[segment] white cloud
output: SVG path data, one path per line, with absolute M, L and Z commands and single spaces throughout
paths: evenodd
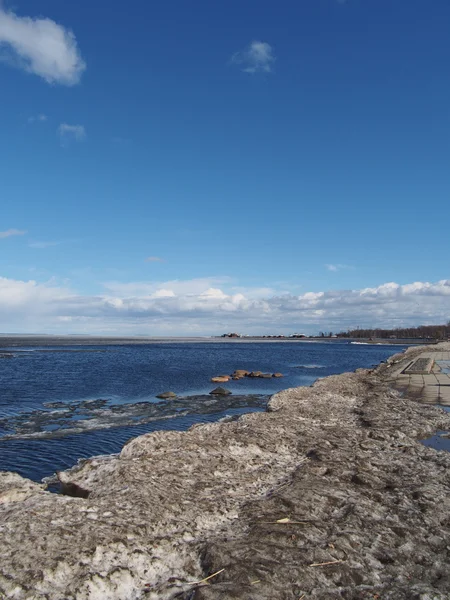
M 234 54 L 231 59 L 231 62 L 241 66 L 242 71 L 253 74 L 258 72 L 267 73 L 272 72 L 272 67 L 276 59 L 274 55 L 272 46 L 266 42 L 258 41 L 252 41 L 250 45 L 242 51 Z
M 60 137 L 61 143 L 64 146 L 68 145 L 71 141 L 75 141 L 79 142 L 83 141 L 86 137 L 86 133 L 84 125 L 71 125 L 64 123 L 58 127 L 58 133 Z
M 218 299 L 223 300 L 228 298 L 227 294 L 224 293 L 221 289 L 215 288 L 209 288 L 203 292 L 199 295 L 199 298 L 214 299 Z
M 0 231 L 0 239 L 8 238 L 8 237 L 25 235 L 27 232 L 24 230 L 12 229 L 11 229 L 4 231 Z
M 86 66 L 80 54 L 74 34 L 69 30 L 47 18 L 20 17 L 10 11 L 5 11 L 0 5 L 0 59 L 33 74 L 40 76 L 49 83 L 57 83 L 65 85 L 73 85 L 78 83 Z
M 336 331 L 358 326 L 385 327 L 447 322 L 450 317 L 450 279 L 437 282 L 416 282 L 404 285 L 388 283 L 372 288 L 357 290 L 337 290 L 252 298 L 241 293 L 227 293 L 226 288 L 229 283 L 222 278 L 222 288 L 211 286 L 214 278 L 158 283 L 113 284 L 104 294 L 92 296 L 81 295 L 51 280 L 44 283 L 0 278 L 0 329 L 4 331 L 133 334 L 133 333 L 158 335 L 219 334 L 233 329 L 245 333 L 289 333 L 299 329 L 316 334 L 320 329 Z
M 148 262 L 164 262 L 164 259 L 156 256 L 150 256 L 145 259 L 147 263 Z
M 225 277 L 198 278 L 187 280 L 175 280 L 160 282 L 147 282 L 149 281 L 124 283 L 115 281 L 103 283 L 106 290 L 111 293 L 120 297 L 143 296 L 151 296 L 156 292 L 160 290 L 169 290 L 178 296 L 184 295 L 189 296 L 199 295 L 211 288 L 229 283 L 232 279 Z
M 28 118 L 28 123 L 40 122 L 44 122 L 47 121 L 48 117 L 44 114 L 40 114 L 36 116 L 32 116 Z
M 68 292 L 62 288 L 56 286 L 51 279 L 45 283 L 40 284 L 33 280 L 27 281 L 19 281 L 0 277 L 0 318 L 4 326 L 9 313 L 13 319 L 15 315 L 22 319 L 30 310 L 30 314 L 42 313 L 43 314 L 52 314 L 52 307 L 54 302 L 59 299 L 65 298 Z
M 230 288 L 231 292 L 235 293 L 239 293 L 247 297 L 254 299 L 259 298 L 263 299 L 264 298 L 271 297 L 277 295 L 284 295 L 290 292 L 284 291 L 280 291 L 280 288 L 276 289 L 268 287 L 258 287 L 238 286 L 234 286 Z
M 342 270 L 351 270 L 355 268 L 351 266 L 344 264 L 326 264 L 325 267 L 328 270 L 332 272 L 336 272 Z
M 175 297 L 176 295 L 172 290 L 160 289 L 159 289 L 150 296 L 153 298 L 164 298 Z

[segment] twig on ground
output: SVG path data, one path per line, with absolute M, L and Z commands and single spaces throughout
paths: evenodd
M 195 582 L 191 582 L 190 585 L 199 585 L 205 583 L 209 580 L 215 577 L 221 573 L 225 570 L 223 567 L 222 569 L 203 579 L 199 581 Z
M 309 523 L 305 521 L 294 521 L 288 518 L 283 518 L 275 521 L 258 521 L 255 523 L 266 524 L 287 524 L 306 525 Z
M 311 567 L 317 567 L 331 565 L 341 563 L 345 561 L 341 560 L 334 560 L 336 561 L 331 561 L 320 563 L 315 563 L 308 565 Z

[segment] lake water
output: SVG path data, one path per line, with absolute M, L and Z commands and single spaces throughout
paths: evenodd
M 13 357 L 0 359 L 0 470 L 15 471 L 36 481 L 72 466 L 81 458 L 119 452 L 124 443 L 131 438 L 148 432 L 163 429 L 185 430 L 195 423 L 213 421 L 247 412 L 264 410 L 271 395 L 284 388 L 311 385 L 317 378 L 375 365 L 404 348 L 399 346 L 354 345 L 347 343 L 294 342 L 234 343 L 173 343 L 103 346 L 60 346 L 2 348 L 1 353 L 12 351 Z M 233 395 L 222 398 L 211 397 L 208 393 L 216 386 L 209 381 L 212 376 L 231 373 L 236 369 L 257 370 L 265 372 L 281 372 L 285 377 L 278 379 L 244 379 L 223 384 Z M 175 392 L 180 397 L 175 401 L 159 401 L 155 395 L 168 390 Z

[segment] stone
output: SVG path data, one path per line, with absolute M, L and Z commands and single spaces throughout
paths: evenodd
M 249 371 L 245 370 L 238 370 L 240 369 L 233 371 L 232 377 L 241 378 L 249 375 Z
M 223 387 L 219 387 L 217 388 L 216 388 L 209 393 L 212 395 L 231 395 L 232 392 Z
M 176 399 L 177 397 L 177 396 L 174 392 L 168 391 L 166 392 L 164 392 L 156 396 L 157 398 L 162 399 Z
M 270 373 L 262 373 L 262 374 L 258 376 L 261 378 L 272 378 L 272 374 Z
M 229 381 L 230 380 L 230 376 L 224 376 L 220 375 L 222 376 L 211 377 L 211 382 L 216 383 L 225 383 Z
M 272 377 L 276 378 L 280 378 L 285 376 L 281 373 L 277 372 L 278 373 L 274 373 L 272 376 Z
M 262 372 L 260 371 L 251 371 L 248 376 L 252 378 L 256 377 L 260 377 L 262 374 Z

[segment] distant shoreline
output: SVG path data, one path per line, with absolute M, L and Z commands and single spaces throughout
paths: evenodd
M 379 344 L 388 345 L 423 345 L 434 344 L 437 342 L 417 339 L 381 339 L 347 338 L 319 338 L 315 337 L 303 338 L 272 338 L 260 336 L 251 336 L 240 338 L 227 338 L 215 336 L 189 337 L 172 337 L 114 336 L 68 335 L 20 334 L 0 334 L 0 348 L 34 346 L 64 346 L 87 345 L 129 345 L 175 343 L 230 343 L 234 344 L 245 343 L 343 343 L 358 342 L 362 344 L 375 345 Z

